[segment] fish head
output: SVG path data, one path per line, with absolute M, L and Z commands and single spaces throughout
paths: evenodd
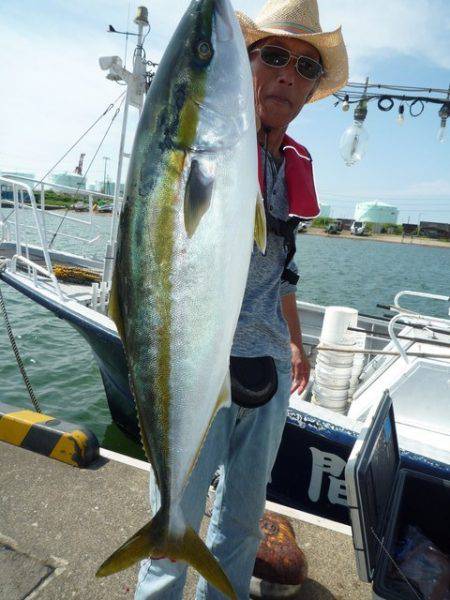
M 172 64 L 178 72 L 177 85 L 184 90 L 180 97 L 180 124 L 178 142 L 181 147 L 189 150 L 209 152 L 233 147 L 247 129 L 255 123 L 252 78 L 248 55 L 240 27 L 229 0 L 193 0 L 185 14 L 172 41 L 175 45 Z
M 200 115 L 196 143 L 200 149 L 226 149 L 234 146 L 250 126 L 255 129 L 254 95 L 251 70 L 245 42 L 238 22 L 229 0 L 216 0 L 214 4 L 214 12 L 212 34 L 212 41 L 214 52 L 214 56 L 209 65 L 203 100 L 200 103 Z

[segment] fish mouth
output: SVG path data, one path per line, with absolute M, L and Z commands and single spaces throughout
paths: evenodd
M 229 0 L 216 0 L 214 5 L 215 13 L 214 12 L 215 20 L 215 30 L 218 42 L 226 42 L 232 40 L 234 35 L 233 28 L 233 23 L 236 18 L 230 3 Z

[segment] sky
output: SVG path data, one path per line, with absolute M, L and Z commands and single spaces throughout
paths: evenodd
M 79 0 L 71 3 L 61 0 L 2 0 L 2 17 L 0 21 L 0 169 L 34 173 L 37 178 L 41 178 L 124 90 L 119 85 L 106 79 L 98 64 L 99 56 L 120 55 L 130 69 L 133 41 L 129 42 L 125 56 L 125 37 L 106 32 L 110 23 L 118 30 L 136 31 L 133 21 L 139 2 L 132 0 Z M 406 109 L 404 126 L 397 125 L 397 107 L 387 113 L 379 111 L 374 101 L 370 102 L 365 127 L 369 134 L 368 153 L 358 165 L 347 168 L 339 153 L 339 140 L 344 131 L 352 122 L 352 114 L 334 106 L 335 99 L 331 97 L 305 107 L 290 127 L 289 133 L 309 149 L 314 161 L 315 179 L 320 201 L 330 205 L 334 217 L 352 217 L 356 203 L 373 200 L 393 204 L 400 209 L 399 222 L 424 220 L 450 222 L 450 118 L 446 143 L 437 143 L 436 136 L 439 127 L 438 106 L 429 104 L 419 118 L 411 118 Z M 350 81 L 361 82 L 368 76 L 371 83 L 396 84 L 447 89 L 450 83 L 450 0 L 318 0 L 323 31 L 342 26 L 350 60 Z M 145 41 L 146 56 L 157 63 L 188 4 L 188 0 L 154 0 L 148 4 L 151 29 Z M 115 178 L 122 115 L 118 114 L 89 172 L 88 183 L 103 181 L 105 157 L 109 178 Z M 110 110 L 83 140 L 58 166 L 54 172 L 73 172 L 81 152 L 86 153 L 85 168 L 89 165 L 115 111 Z M 234 8 L 255 17 L 265 2 L 257 0 L 234 0 Z M 130 108 L 129 127 L 126 149 L 130 150 L 137 121 L 137 112 Z

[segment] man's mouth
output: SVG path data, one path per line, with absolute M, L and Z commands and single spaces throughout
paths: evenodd
M 266 97 L 266 100 L 272 101 L 285 106 L 291 107 L 291 103 L 290 100 L 285 97 L 276 95 L 270 95 Z

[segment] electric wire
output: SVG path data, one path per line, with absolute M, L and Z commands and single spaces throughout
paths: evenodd
M 439 93 L 448 94 L 449 90 L 445 89 L 425 87 L 419 87 L 402 85 L 382 84 L 369 84 L 357 82 L 348 82 L 346 87 L 357 88 L 363 88 L 370 89 L 368 88 L 386 89 L 398 91 L 422 92 L 435 93 Z
M 117 108 L 101 140 L 96 149 L 92 159 L 87 168 L 84 176 L 86 177 L 100 149 L 112 126 L 114 121 L 120 112 L 122 106 L 125 100 L 125 95 L 121 95 L 123 96 L 122 100 L 120 104 Z M 70 209 L 70 207 L 67 207 L 65 212 L 59 223 L 57 228 L 53 235 L 51 240 L 49 244 L 49 248 L 51 248 L 53 244 Z M 79 187 L 74 196 L 74 200 L 76 198 L 79 190 Z
M 108 106 L 103 112 L 74 143 L 50 169 L 46 173 L 38 182 L 34 185 L 33 190 L 35 190 L 37 186 L 45 182 L 46 178 L 78 144 L 97 124 L 114 106 L 124 95 L 125 97 L 125 92 L 122 92 L 119 97 L 110 104 Z

